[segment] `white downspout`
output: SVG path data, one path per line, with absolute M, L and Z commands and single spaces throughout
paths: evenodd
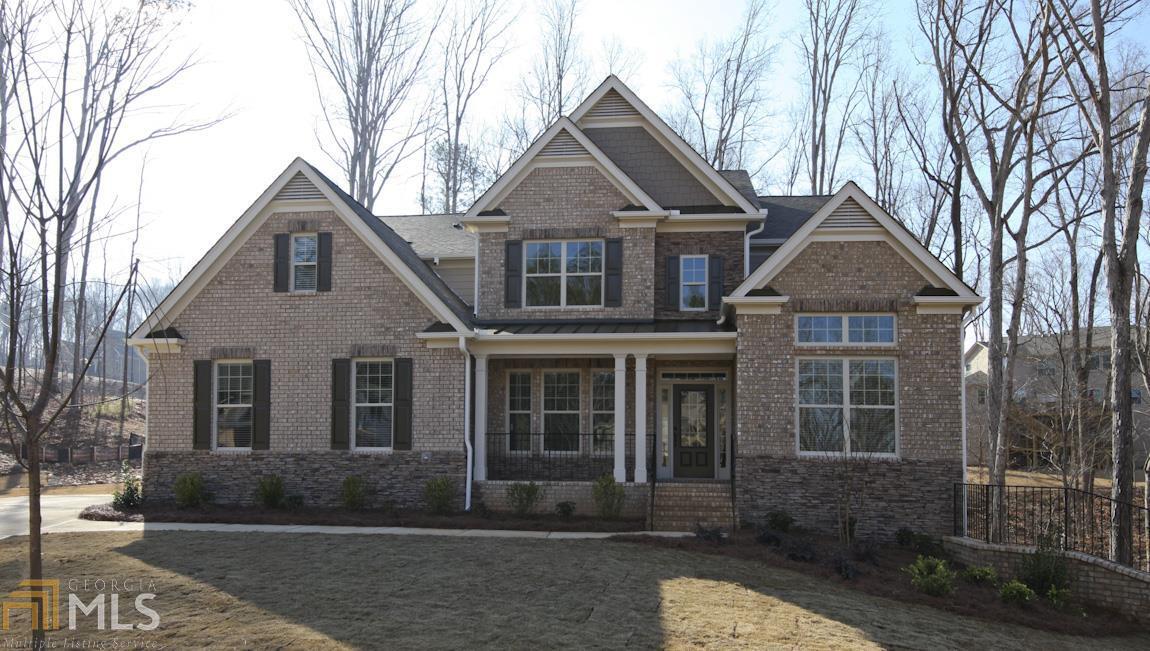
M 966 382 L 965 353 L 965 334 L 968 324 L 968 313 L 964 313 L 960 319 L 959 344 L 959 362 L 961 409 L 961 433 L 962 441 L 961 454 L 963 491 L 962 506 L 963 513 L 962 522 L 962 533 L 964 537 L 968 534 L 968 506 L 966 502 L 968 477 L 967 467 L 968 463 L 967 399 Z
M 748 277 L 751 273 L 750 264 L 750 245 L 752 237 L 760 233 L 765 229 L 768 213 L 768 209 L 764 208 L 760 208 L 760 212 L 763 216 L 762 222 L 758 228 L 752 231 L 746 232 L 744 240 L 744 279 Z
M 479 311 L 479 293 L 480 271 L 480 247 L 479 234 L 475 232 L 474 262 L 473 297 L 473 315 L 478 317 Z
M 470 512 L 472 500 L 473 455 L 473 448 L 471 440 L 471 356 L 467 348 L 466 338 L 461 336 L 459 340 L 459 348 L 465 357 L 465 366 L 464 435 L 464 439 L 466 451 L 466 476 L 465 499 L 465 511 Z

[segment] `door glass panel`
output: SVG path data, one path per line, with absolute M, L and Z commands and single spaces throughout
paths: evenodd
M 681 392 L 680 399 L 680 447 L 705 447 L 707 443 L 707 432 L 708 420 L 706 392 L 699 390 L 689 390 Z

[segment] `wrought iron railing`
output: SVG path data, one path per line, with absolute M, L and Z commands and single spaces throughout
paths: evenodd
M 1130 566 L 1150 572 L 1150 533 L 1147 528 L 1150 515 L 1147 508 L 1131 503 L 1117 502 L 1109 497 L 1071 488 L 973 484 L 956 483 L 954 493 L 954 534 L 989 542 L 1032 546 L 1047 545 L 1070 551 L 1077 551 L 1111 561 L 1117 560 L 1112 553 L 1110 540 L 1114 525 L 1113 514 L 1123 510 L 1131 522 L 1133 545 L 1133 561 Z M 1000 495 L 1002 501 L 996 518 L 995 501 Z
M 487 478 L 492 480 L 555 481 L 592 481 L 604 475 L 612 475 L 615 467 L 614 436 L 610 434 L 578 433 L 562 434 L 561 433 L 488 433 L 486 437 Z M 625 460 L 628 480 L 632 480 L 634 467 L 633 458 L 629 450 Z

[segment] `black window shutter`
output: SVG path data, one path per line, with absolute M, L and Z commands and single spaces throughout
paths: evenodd
M 270 434 L 270 405 L 271 383 L 271 360 L 253 360 L 253 388 L 254 392 L 252 446 L 252 450 L 269 450 Z
M 328 232 L 318 233 L 317 243 L 318 247 L 317 256 L 317 291 L 324 292 L 331 291 L 332 239 L 332 233 Z
M 331 400 L 331 448 L 337 450 L 349 450 L 351 359 L 332 359 Z
M 666 272 L 665 276 L 666 286 L 666 307 L 670 310 L 680 310 L 680 264 L 678 256 L 668 256 L 666 260 Z
M 412 413 L 413 409 L 412 370 L 412 358 L 397 358 L 394 362 L 394 416 L 393 449 L 400 450 L 410 450 L 412 446 Z
M 713 310 L 719 309 L 721 305 L 721 300 L 724 290 L 724 262 L 722 256 L 715 256 L 713 255 L 708 257 L 708 309 Z
M 522 306 L 522 284 L 523 280 L 522 257 L 522 240 L 507 240 L 505 247 L 505 308 L 518 308 Z
M 622 307 L 622 275 L 623 239 L 606 239 L 605 246 L 605 273 L 604 306 L 609 307 Z
M 211 360 L 194 360 L 193 365 L 193 449 L 200 450 L 207 450 L 211 448 L 212 398 L 213 389 L 212 372 L 213 366 Z
M 289 291 L 290 262 L 290 237 L 288 233 L 274 234 L 274 286 L 273 288 L 275 292 L 285 292 Z

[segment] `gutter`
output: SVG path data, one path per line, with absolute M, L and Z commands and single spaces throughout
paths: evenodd
M 754 235 L 762 233 L 765 229 L 768 212 L 768 208 L 760 208 L 759 210 L 762 215 L 762 221 L 759 227 L 751 231 L 747 231 L 744 237 L 744 280 L 751 274 L 751 266 L 750 257 L 751 241 Z M 724 302 L 717 324 L 722 325 L 726 322 L 727 314 L 726 304 Z
M 459 339 L 459 348 L 465 357 L 465 388 L 464 411 L 465 415 L 464 428 L 464 440 L 466 452 L 466 476 L 465 499 L 465 511 L 470 512 L 472 501 L 473 467 L 474 452 L 471 440 L 471 356 L 467 348 L 467 339 L 461 335 Z

